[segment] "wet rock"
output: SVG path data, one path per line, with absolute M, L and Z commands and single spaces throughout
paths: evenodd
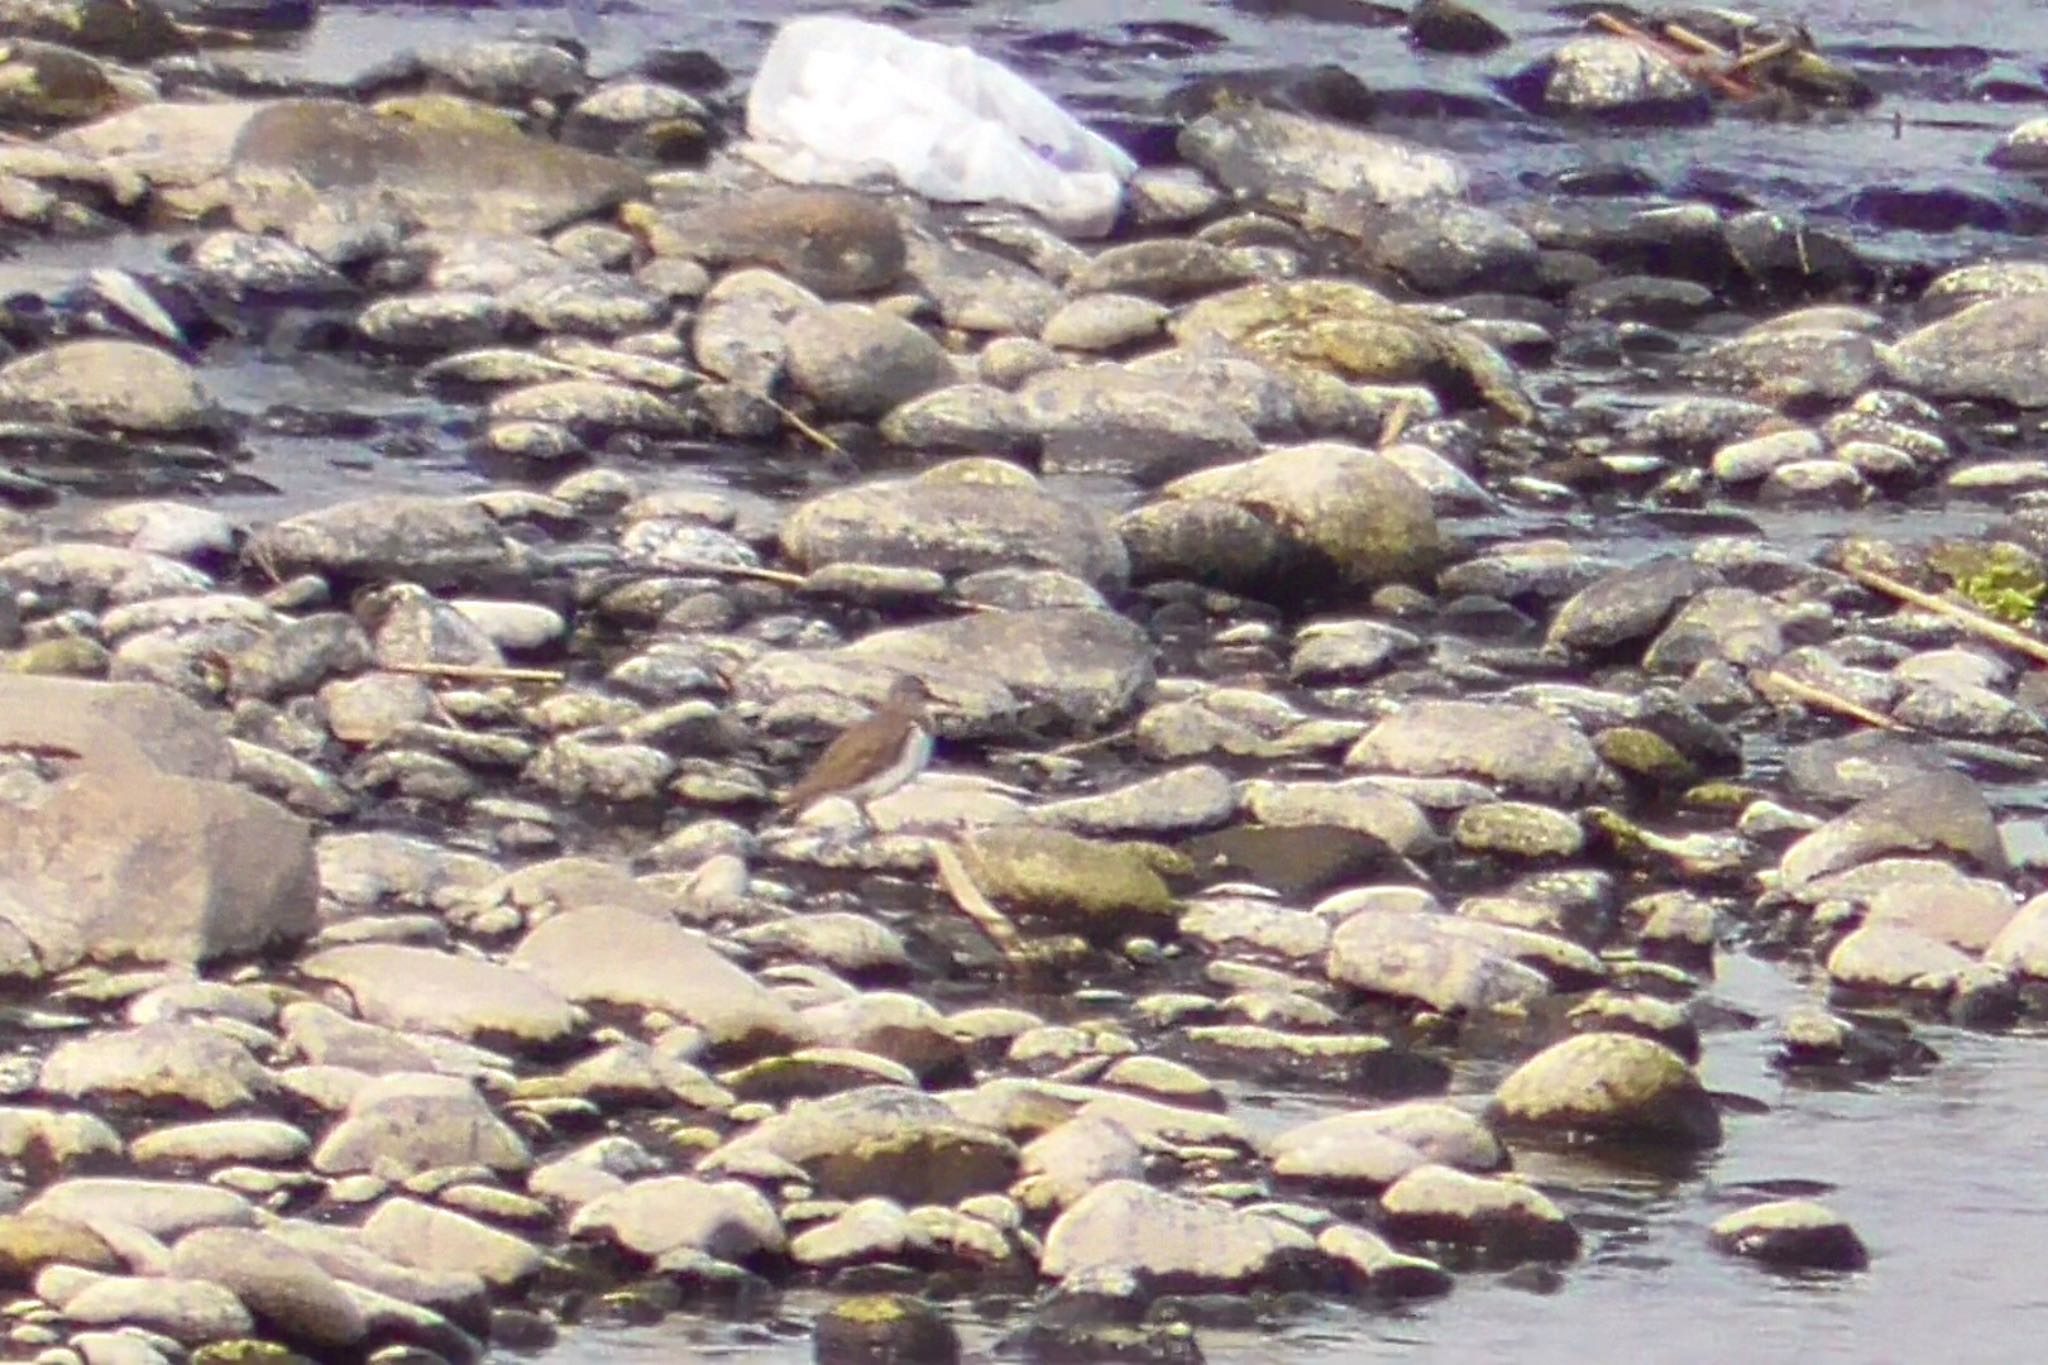
M 328 1273 L 296 1248 L 263 1233 L 235 1228 L 198 1229 L 179 1240 L 172 1253 L 171 1272 L 180 1277 L 217 1283 L 230 1290 L 251 1311 L 261 1329 L 291 1343 L 317 1351 L 345 1349 L 361 1341 L 368 1329 L 362 1312 Z
M 783 1251 L 786 1241 L 783 1227 L 772 1206 L 754 1188 L 735 1180 L 711 1182 L 680 1176 L 665 1176 L 631 1183 L 580 1208 L 568 1228 L 575 1238 L 607 1240 L 641 1257 L 655 1261 L 678 1252 L 693 1252 L 736 1263 Z
M 1528 234 L 1495 211 L 1451 200 L 1398 204 L 1377 213 L 1357 215 L 1349 200 L 1338 200 L 1338 212 L 1326 226 L 1359 239 L 1363 262 L 1388 272 L 1410 288 L 1425 294 L 1445 294 L 1535 279 L 1540 250 Z M 1313 213 L 1309 225 L 1324 226 Z
M 1340 1224 L 1325 1228 L 1318 1234 L 1317 1244 L 1349 1290 L 1381 1301 L 1433 1297 L 1450 1292 L 1453 1279 L 1435 1261 L 1399 1252 L 1375 1234 L 1351 1225 Z
M 396 209 L 421 223 L 460 232 L 533 233 L 599 213 L 641 191 L 640 173 L 624 162 L 512 133 L 391 118 L 335 100 L 283 100 L 256 109 L 235 139 L 230 173 L 223 185 L 237 224 L 248 232 L 287 227 L 316 213 L 359 207 L 367 217 Z
M 1168 382 L 1139 375 L 1124 366 L 1096 365 L 1056 369 L 1027 381 L 1019 395 L 1028 428 L 1041 439 L 1041 467 L 1047 474 L 1106 474 L 1152 485 L 1186 472 L 1254 454 L 1260 446 L 1256 435 L 1241 416 L 1210 396 L 1177 392 Z
M 776 1046 L 803 1037 L 803 1028 L 789 1006 L 709 946 L 703 938 L 671 922 L 634 910 L 595 906 L 557 915 L 530 931 L 510 960 L 573 1002 L 665 1011 L 702 1029 L 713 1046 L 741 1053 Z
M 1453 824 L 1451 839 L 1456 846 L 1468 852 L 1532 859 L 1572 857 L 1585 846 L 1586 835 L 1578 820 L 1561 811 L 1532 803 L 1501 801 L 1480 803 L 1461 811 Z
M 1934 399 L 1978 399 L 2005 402 L 2024 409 L 2048 406 L 2048 364 L 2043 361 L 2042 342 L 2048 339 L 2048 295 L 2024 294 L 1982 302 L 1905 335 L 1893 347 L 1897 381 L 1918 394 Z
M 1850 1271 L 1866 1268 L 1869 1254 L 1852 1226 L 1821 1204 L 1805 1200 L 1782 1200 L 1754 1205 L 1718 1219 L 1710 1229 L 1709 1240 L 1718 1251 L 1775 1266 Z
M 1040 1273 L 1079 1285 L 1109 1273 L 1135 1274 L 1154 1292 L 1240 1291 L 1257 1285 L 1283 1285 L 1316 1259 L 1314 1239 L 1296 1226 L 1257 1213 L 1240 1211 L 1220 1202 L 1171 1194 L 1128 1179 L 1101 1184 L 1058 1217 L 1047 1233 Z
M 1763 329 L 1718 344 L 1684 368 L 1688 378 L 1754 396 L 1783 409 L 1794 410 L 1849 401 L 1885 373 L 1873 339 L 1863 333 L 1838 329 L 1784 330 Z
M 63 343 L 0 366 L 0 411 L 18 420 L 68 423 L 143 434 L 202 435 L 219 430 L 221 416 L 190 365 L 161 350 L 131 341 L 91 339 Z
M 249 562 L 268 565 L 281 575 L 310 571 L 347 582 L 400 579 L 431 587 L 485 577 L 508 568 L 512 561 L 511 547 L 493 519 L 479 504 L 463 499 L 398 496 L 381 496 L 347 502 L 292 517 L 257 532 L 244 552 Z
M 1709 115 L 1707 95 L 1675 61 L 1642 45 L 1616 37 L 1597 35 L 1573 39 L 1562 46 L 1537 70 L 1541 109 L 1554 115 L 1596 117 L 1631 122 L 1703 122 Z
M 505 1172 L 524 1171 L 533 1161 L 520 1136 L 499 1119 L 472 1083 L 459 1077 L 413 1073 L 400 1073 L 379 1078 L 355 1092 L 342 1119 L 329 1131 L 312 1156 L 313 1169 L 330 1174 L 370 1171 L 415 1173 L 443 1166 L 474 1164 Z
M 1477 10 L 1456 0 L 1419 0 L 1408 16 L 1409 37 L 1414 45 L 1427 51 L 1466 54 L 1485 54 L 1506 46 L 1510 40 L 1507 34 Z
M 1519 960 L 1516 953 L 1533 945 L 1514 938 L 1517 931 L 1436 914 L 1399 911 L 1368 911 L 1350 917 L 1333 933 L 1327 970 L 1332 980 L 1373 995 L 1421 1002 L 1436 1010 L 1473 1013 L 1525 1004 L 1550 993 L 1551 983 L 1542 971 Z
M 1472 1250 L 1488 1264 L 1509 1264 L 1525 1260 L 1572 1260 L 1579 1252 L 1580 1236 L 1556 1205 L 1536 1189 L 1510 1181 L 1472 1175 L 1447 1166 L 1430 1164 L 1410 1171 L 1381 1195 L 1381 1206 L 1390 1235 L 1427 1243 L 1446 1243 Z
M 1003 566 L 1030 565 L 1060 568 L 1099 586 L 1120 587 L 1129 566 L 1121 543 L 1093 508 L 1047 493 L 1028 472 L 972 459 L 938 466 L 911 480 L 875 482 L 826 494 L 799 507 L 783 526 L 782 543 L 789 557 L 809 570 L 840 561 L 905 565 L 951 573 L 970 573 Z
M 805 313 L 792 320 L 784 332 L 789 376 L 799 390 L 814 400 L 827 416 L 873 419 L 954 379 L 953 365 L 939 344 L 913 324 L 862 305 L 842 304 Z
M 819 1314 L 812 1327 L 813 1358 L 821 1365 L 852 1365 L 883 1360 L 910 1365 L 952 1365 L 962 1357 L 958 1334 L 940 1311 L 922 1300 L 901 1294 L 874 1294 L 838 1299 Z
M 271 1079 L 245 1046 L 220 1031 L 197 1024 L 157 1023 L 130 1030 L 75 1039 L 56 1048 L 45 1061 L 37 1084 L 46 1093 L 107 1103 L 125 1100 L 155 1105 L 189 1105 L 216 1111 L 248 1105 L 272 1090 Z
M 1438 1163 L 1474 1172 L 1497 1171 L 1507 1164 L 1507 1154 L 1486 1125 L 1448 1104 L 1420 1101 L 1330 1116 L 1293 1127 L 1275 1137 L 1268 1146 L 1275 1176 L 1321 1189 L 1366 1192 L 1381 1190 L 1426 1164 Z
M 148 0 L 129 3 L 123 0 L 10 0 L 0 7 L 0 31 L 12 36 L 40 39 L 131 62 L 146 62 L 191 47 L 191 42 L 161 6 Z
M 1157 932 L 1173 914 L 1174 899 L 1150 860 L 1135 846 L 1100 843 L 1058 831 L 1023 826 L 978 830 L 962 843 L 961 852 L 969 874 L 985 895 L 1018 913 L 1042 919 L 1100 941 L 1135 932 Z
M 1016 1175 L 1018 1153 L 1009 1141 L 991 1130 L 957 1119 L 947 1105 L 904 1086 L 869 1086 L 813 1101 L 803 1101 L 726 1143 L 699 1164 L 700 1173 L 737 1175 L 760 1168 L 762 1162 L 801 1166 L 826 1195 L 847 1200 L 881 1195 L 908 1206 L 923 1203 L 949 1203 L 967 1195 L 1006 1188 Z
M 1895 925 L 1865 924 L 1838 943 L 1827 957 L 1826 967 L 1830 980 L 1842 987 L 1884 992 L 1914 992 L 1941 996 L 1955 990 L 1970 978 L 1977 962 L 1967 953 L 1927 935 Z
M 317 875 L 307 826 L 282 808 L 237 786 L 135 770 L 84 771 L 59 783 L 42 805 L 0 826 L 0 859 L 13 893 L 8 914 L 46 969 L 56 970 L 90 957 L 197 963 L 295 940 L 312 931 L 316 909 Z M 153 889 L 146 901 L 133 895 L 137 885 Z
M 1905 881 L 1878 889 L 1870 899 L 1866 915 L 1866 923 L 1891 925 L 1911 930 L 1971 953 L 1985 953 L 2015 917 L 2017 907 L 2012 893 L 2000 882 L 1957 875 L 1952 878 Z
M 1902 779 L 1803 837 L 1786 851 L 1778 870 L 1782 885 L 1793 891 L 1824 876 L 1889 854 L 1932 852 L 1948 853 L 1997 876 L 2009 869 L 1993 814 L 1973 780 L 1953 771 L 1935 771 Z
M 1314 192 L 1357 195 L 1369 203 L 1387 204 L 1462 194 L 1467 179 L 1464 170 L 1447 157 L 1386 136 L 1250 103 L 1217 109 L 1183 128 L 1177 143 L 1181 155 L 1232 191 L 1248 197 L 1298 205 Z
M 1720 582 L 1719 574 L 1688 559 L 1672 557 L 1610 573 L 1577 592 L 1559 607 L 1546 634 L 1549 643 L 1573 650 L 1593 653 L 1654 636 L 1685 601 Z
M 553 989 L 530 974 L 480 959 L 392 944 L 365 944 L 327 949 L 304 960 L 299 969 L 312 979 L 334 982 L 349 994 L 361 1016 L 371 1022 L 397 1029 L 439 1033 L 476 1041 L 497 1041 L 533 1050 L 560 1043 L 581 1030 L 581 1013 Z
M 380 299 L 366 306 L 356 318 L 356 328 L 366 342 L 382 350 L 440 355 L 487 346 L 504 336 L 512 320 L 512 313 L 500 296 L 480 291 L 434 291 Z M 530 362 L 548 373 L 526 376 L 531 380 L 568 377 L 570 371 L 532 357 Z M 436 378 L 453 377 L 457 370 L 453 364 L 438 372 Z
M 1513 1072 L 1497 1089 L 1491 1112 L 1497 1124 L 1522 1130 L 1669 1144 L 1684 1147 L 1710 1147 L 1720 1142 L 1721 1128 L 1718 1112 L 1695 1074 L 1678 1054 L 1655 1042 L 1628 1034 L 1596 1032 L 1577 1036 L 1551 1046 Z
M 686 256 L 709 265 L 766 265 L 827 298 L 868 294 L 890 287 L 903 273 L 908 255 L 903 230 L 893 214 L 874 196 L 836 189 L 772 188 L 712 201 L 677 215 L 627 221 L 641 227 L 657 254 Z
M 132 102 L 133 91 L 122 89 L 99 62 L 67 47 L 19 39 L 10 44 L 0 64 L 0 119 L 12 124 L 46 127 L 94 119 Z
M 402 1197 L 385 1200 L 361 1228 L 364 1248 L 397 1264 L 432 1272 L 474 1274 L 494 1289 L 510 1289 L 530 1279 L 541 1266 L 543 1253 L 528 1241 L 454 1212 Z
M 1742 587 L 1717 587 L 1704 590 L 1685 604 L 1644 652 L 1642 666 L 1653 672 L 1689 671 L 1708 661 L 1721 660 L 1743 667 L 1765 666 L 1776 660 L 1787 648 L 1779 612 L 1772 600 Z
M 1583 734 L 1565 722 L 1532 708 L 1489 702 L 1416 701 L 1372 728 L 1346 754 L 1346 767 L 1378 769 L 1413 776 L 1475 776 L 1520 793 L 1560 801 L 1577 800 L 1595 790 L 1603 773 L 1599 758 Z

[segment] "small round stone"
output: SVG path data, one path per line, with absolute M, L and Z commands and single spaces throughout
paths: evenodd
M 1781 1200 L 1751 1206 L 1718 1220 L 1710 1229 L 1710 1243 L 1719 1251 L 1776 1266 L 1859 1271 L 1868 1264 L 1868 1251 L 1852 1227 L 1827 1207 L 1807 1200 Z

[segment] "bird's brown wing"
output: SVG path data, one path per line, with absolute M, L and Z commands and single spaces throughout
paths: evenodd
M 850 774 L 884 770 L 895 758 L 903 741 L 902 727 L 856 725 L 843 733 L 829 745 L 802 779 L 782 796 L 778 806 L 785 810 L 796 810 L 843 786 L 851 786 Z

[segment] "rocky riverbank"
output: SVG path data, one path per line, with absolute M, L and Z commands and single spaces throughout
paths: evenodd
M 1612 1232 L 1592 1194 L 1517 1173 L 1561 1150 L 1625 1171 L 1685 1171 L 1740 1138 L 1759 1104 L 1701 1083 L 1702 1030 L 1776 1029 L 1775 1065 L 1797 1084 L 1832 1085 L 1939 1065 L 1923 1021 L 1992 1029 L 2039 1017 L 2048 962 L 2035 817 L 2010 798 L 2048 767 L 2032 620 L 2045 588 L 2048 268 L 1999 260 L 1910 270 L 1801 219 L 1592 178 L 1478 203 L 1456 155 L 1361 127 L 1327 77 L 1200 92 L 1105 240 L 1073 241 L 1020 213 L 777 183 L 747 163 L 717 64 L 669 51 L 600 84 L 569 45 L 516 40 L 430 56 L 347 89 L 272 85 L 145 1 L 0 4 L 23 138 L 0 148 L 0 218 L 41 253 L 162 242 L 164 269 L 87 268 L 0 316 L 0 498 L 0 976 L 5 978 L 0 1271 L 13 1291 L 6 1355 L 46 1361 L 449 1360 L 544 1348 L 563 1326 L 754 1311 L 791 1285 L 844 1294 L 814 1325 L 820 1359 L 951 1359 L 945 1304 L 970 1303 L 1037 1359 L 1199 1359 L 1202 1327 L 1331 1297 L 1378 1304 L 1449 1293 L 1482 1271 L 1566 1276 Z M 778 822 L 774 794 L 907 672 L 936 698 L 937 763 L 899 792 Z M 280 517 L 225 514 L 279 433 L 387 460 L 458 446 L 476 492 L 331 500 Z M 1541 55 L 1540 116 L 1693 119 L 1726 111 L 1677 64 L 1612 34 Z M 1771 1199 L 1716 1221 L 1714 1247 L 1775 1265 L 1855 1272 L 1867 1250 L 1824 1205 Z M 226 394 L 234 360 L 431 396 L 433 433 Z M 1786 546 L 1753 517 L 1996 503 L 1992 535 Z M 1743 1020 L 1700 1004 L 1728 953 L 1785 957 L 1826 987 L 1830 1006 Z M 1654 559 L 1530 526 L 1653 518 L 1672 539 Z M 1275 1129 L 1232 1105 L 1248 1086 L 1315 1096 L 1323 1114 Z M 1779 94 L 1818 115 L 1871 92 L 1803 65 Z

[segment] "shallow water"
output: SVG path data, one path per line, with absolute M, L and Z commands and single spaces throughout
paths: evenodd
M 1684 1180 L 1634 1184 L 1553 1159 L 1522 1162 L 1588 1231 L 1587 1254 L 1544 1293 L 1517 1277 L 1462 1275 L 1448 1299 L 1391 1313 L 1334 1306 L 1261 1333 L 1203 1332 L 1214 1362 L 1403 1360 L 1878 1361 L 1950 1358 L 2013 1359 L 2048 1323 L 2048 1294 L 2036 1253 L 2048 1192 L 2038 1173 L 2048 1121 L 2048 1039 L 1928 1032 L 1943 1062 L 1926 1075 L 1849 1090 L 1785 1084 L 1766 1066 L 1772 1020 L 1815 992 L 1784 966 L 1726 956 L 1707 999 L 1766 1022 L 1709 1036 L 1703 1069 L 1710 1086 L 1768 1105 L 1764 1115 L 1730 1117 L 1725 1145 Z M 2048 224 L 2048 197 L 1981 164 L 1999 134 L 2032 110 L 1962 100 L 1972 78 L 1999 65 L 2036 78 L 2048 51 L 2048 5 L 1925 0 L 1910 5 L 1808 0 L 1796 6 L 1753 6 L 1806 21 L 1831 51 L 1862 66 L 1888 93 L 1881 115 L 1799 126 L 1728 122 L 1680 132 L 1570 133 L 1514 115 L 1396 125 L 1459 152 L 1476 171 L 1481 196 L 1497 199 L 1542 173 L 1590 163 L 1634 164 L 1671 188 L 1710 187 L 1728 198 L 1827 216 L 1898 255 L 1934 258 L 2036 254 L 2029 232 Z M 779 0 L 596 0 L 597 24 L 585 24 L 600 70 L 618 69 L 653 43 L 707 48 L 744 76 L 779 19 L 828 8 L 891 16 L 921 35 L 968 42 L 1027 70 L 1081 110 L 1127 110 L 1193 76 L 1276 64 L 1343 61 L 1379 90 L 1425 87 L 1499 103 L 1489 86 L 1573 25 L 1532 0 L 1492 0 L 1482 6 L 1518 38 L 1507 56 L 1478 63 L 1412 55 L 1399 32 L 1332 21 L 1344 0 L 1134 5 L 1102 0 L 823 6 Z M 405 458 L 335 435 L 252 434 L 250 474 L 282 492 L 243 491 L 221 498 L 224 509 L 253 517 L 371 491 L 456 491 L 482 486 L 444 409 L 351 366 L 247 352 L 208 355 L 209 382 L 236 409 L 370 414 L 410 435 Z M 399 50 L 528 30 L 569 34 L 576 22 L 557 6 L 332 5 L 304 42 L 260 61 L 324 78 L 347 78 Z M 1780 1277 L 1708 1252 L 1704 1229 L 1725 1210 L 1790 1188 L 1817 1195 L 1851 1220 L 1872 1250 L 1872 1268 L 1857 1276 Z M 802 1324 L 820 1298 L 793 1295 L 768 1323 L 726 1324 L 680 1316 L 651 1329 L 575 1331 L 543 1358 L 551 1365 L 730 1359 L 769 1362 L 809 1360 Z M 1907 235 L 1868 218 L 1859 196 L 1876 187 L 1938 191 L 1986 205 L 1963 231 Z M 1648 519 L 1529 515 L 1511 529 L 1599 539 L 1621 559 L 1670 549 L 1672 525 Z M 1937 513 L 1885 507 L 1852 514 L 1857 527 L 1893 537 L 1956 533 L 1982 523 L 1990 509 L 1963 507 Z M 1756 516 L 1779 543 L 1803 549 L 1845 529 L 1841 514 Z M 1321 1112 L 1329 1097 L 1240 1095 L 1247 1120 L 1276 1126 Z M 19 259 L 0 288 L 28 287 L 86 258 L 68 245 L 57 265 Z M 642 471 L 650 485 L 719 482 L 715 463 Z M 986 1352 L 991 1329 L 962 1320 L 971 1347 Z

